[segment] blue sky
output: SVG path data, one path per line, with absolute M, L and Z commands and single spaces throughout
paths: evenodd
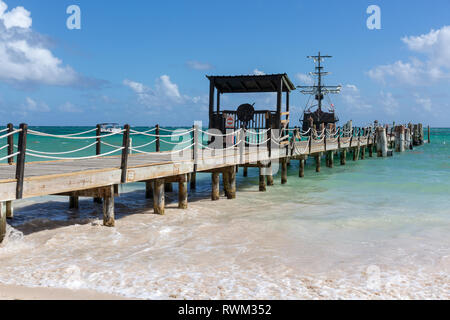
M 319 52 L 335 56 L 326 62 L 326 68 L 333 73 L 327 79 L 327 84 L 343 84 L 342 94 L 332 98 L 341 119 L 365 124 L 377 119 L 384 122 L 421 122 L 435 126 L 450 126 L 450 2 L 446 0 L 420 1 L 367 1 L 361 0 L 329 1 L 169 1 L 39 0 L 0 0 L 0 116 L 3 123 L 27 123 L 31 125 L 94 125 L 100 122 L 116 122 L 134 125 L 189 125 L 196 120 L 207 121 L 208 89 L 206 74 L 217 75 L 250 74 L 255 72 L 286 73 L 296 85 L 302 85 L 314 65 L 305 56 Z M 235 109 L 240 103 L 255 102 L 258 109 L 276 105 L 275 97 L 267 95 L 224 97 L 223 104 L 228 109 Z M 369 30 L 366 25 L 368 5 L 378 5 L 381 9 L 382 30 Z M 78 5 L 81 9 L 81 30 L 69 30 L 66 26 L 68 5 Z M 308 98 L 295 91 L 292 96 L 293 113 L 292 125 L 296 126 Z

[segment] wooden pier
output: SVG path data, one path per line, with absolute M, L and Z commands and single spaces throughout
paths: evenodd
M 162 134 L 159 126 L 147 131 L 135 131 L 126 124 L 120 133 L 102 135 L 97 128 L 77 134 L 57 135 L 30 130 L 25 123 L 16 128 L 11 125 L 0 131 L 0 150 L 6 150 L 8 156 L 1 158 L 0 171 L 0 243 L 5 235 L 6 221 L 14 217 L 13 202 L 22 199 L 51 195 L 65 196 L 70 198 L 69 206 L 77 209 L 79 197 L 89 197 L 103 204 L 103 214 L 104 226 L 115 227 L 114 200 L 118 195 L 120 184 L 140 182 L 146 183 L 146 196 L 153 199 L 155 214 L 164 214 L 166 185 L 179 184 L 179 209 L 186 209 L 188 205 L 188 183 L 195 189 L 196 173 L 210 173 L 212 181 L 211 200 L 220 200 L 220 175 L 222 175 L 223 186 L 227 199 L 236 198 L 236 175 L 239 167 L 245 168 L 244 174 L 250 168 L 257 168 L 260 174 L 259 188 L 262 192 L 274 184 L 273 177 L 280 167 L 282 185 L 288 182 L 287 168 L 290 161 L 300 160 L 299 178 L 303 178 L 306 160 L 310 157 L 315 159 L 316 172 L 320 172 L 322 159 L 326 158 L 326 165 L 331 168 L 336 165 L 335 160 L 339 155 L 341 166 L 346 164 L 347 154 L 352 153 L 354 161 L 375 155 L 385 157 L 391 154 L 390 148 L 402 152 L 424 143 L 423 125 L 398 126 L 390 128 L 376 124 L 366 128 L 310 130 L 302 133 L 299 128 L 290 128 L 257 130 L 247 129 L 229 130 L 224 133 L 204 130 L 195 125 L 191 130 Z M 94 141 L 87 146 L 96 150 L 91 156 L 68 157 L 83 149 L 57 153 L 33 150 L 27 146 L 27 138 L 31 135 L 66 140 Z M 122 145 L 114 147 L 113 151 L 100 154 L 105 137 L 121 135 Z M 183 138 L 183 142 L 176 145 L 172 151 L 160 151 L 161 139 L 171 139 L 176 137 Z M 150 141 L 140 146 L 131 146 L 132 136 L 142 136 Z M 142 150 L 151 145 L 156 145 L 155 152 L 146 152 Z M 41 158 L 47 161 L 28 162 L 29 157 Z M 431 137 L 428 130 L 428 142 Z

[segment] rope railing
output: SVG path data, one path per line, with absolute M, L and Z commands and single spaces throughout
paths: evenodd
M 98 144 L 97 140 L 96 142 L 93 143 L 87 146 L 74 150 L 62 152 L 46 152 L 34 150 L 33 149 L 27 148 L 27 152 L 31 152 L 36 154 L 49 155 L 51 156 L 56 155 L 61 155 L 72 154 L 74 153 L 83 151 L 92 147 Z M 19 147 L 15 145 L 16 149 L 17 148 Z
M 58 135 L 50 134 L 33 130 L 28 130 L 28 133 L 32 135 L 45 137 L 49 137 L 62 139 L 79 140 L 86 140 L 104 138 L 122 134 L 124 131 L 123 129 L 119 132 L 107 134 L 105 135 L 81 137 L 77 136 L 65 135 Z
M 22 130 L 20 129 L 16 129 L 18 130 L 15 130 L 7 134 L 0 136 L 0 140 L 1 139 L 7 138 L 18 133 L 22 132 Z
M 162 138 L 167 138 L 184 136 L 193 132 L 195 130 L 193 129 L 190 130 L 182 133 L 168 135 L 154 134 L 147 133 L 143 132 L 136 131 L 134 130 L 130 130 L 131 134 L 138 135 L 142 135 L 151 137 Z
M 17 156 L 22 152 L 16 152 L 16 153 L 6 156 L 2 158 L 0 158 L 0 162 L 3 161 L 13 158 L 16 156 Z
M 83 160 L 94 159 L 103 157 L 108 156 L 123 150 L 124 149 L 126 148 L 122 147 L 112 151 L 98 155 L 82 157 L 75 157 L 71 158 L 65 157 L 55 157 L 47 155 L 40 154 L 36 154 L 28 151 L 27 150 L 26 155 L 34 157 L 39 158 L 54 160 Z

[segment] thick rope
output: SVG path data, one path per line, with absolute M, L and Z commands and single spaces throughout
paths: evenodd
M 47 152 L 38 151 L 31 149 L 27 148 L 27 152 L 30 152 L 45 155 L 60 155 L 71 154 L 85 150 L 97 144 L 98 143 L 96 140 L 96 142 L 89 145 L 76 150 L 69 151 L 65 152 L 55 152 L 57 153 Z M 15 147 L 17 147 L 16 144 Z
M 122 134 L 125 130 L 120 131 L 122 132 L 113 133 L 105 135 L 98 136 L 78 137 L 74 136 L 62 135 L 57 135 L 49 134 L 32 130 L 27 131 L 33 135 L 40 136 L 58 138 L 63 139 L 82 140 L 96 139 L 100 138 L 104 138 L 116 135 Z
M 82 160 L 93 159 L 102 157 L 107 156 L 120 151 L 124 149 L 124 147 L 121 147 L 121 148 L 114 150 L 110 152 L 99 155 L 93 156 L 84 157 L 74 158 L 54 157 L 50 156 L 46 156 L 37 154 L 32 154 L 34 153 L 27 152 L 27 155 L 38 158 L 48 159 L 55 160 Z
M 0 162 L 14 157 L 20 154 L 20 152 L 16 152 L 16 153 L 9 155 L 0 159 Z
M 16 130 L 7 134 L 6 134 L 2 136 L 0 136 L 0 139 L 3 139 L 15 134 L 18 133 L 22 132 L 22 129 L 17 129 L 19 130 Z

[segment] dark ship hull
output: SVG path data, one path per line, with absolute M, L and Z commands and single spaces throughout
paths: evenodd
M 319 109 L 314 112 L 304 112 L 302 131 L 307 132 L 311 127 L 311 118 L 313 121 L 313 125 L 315 129 L 320 130 L 321 125 L 324 124 L 326 128 L 327 128 L 329 124 L 335 125 L 335 124 L 339 122 L 339 120 L 337 116 L 336 116 L 334 112 L 325 112 Z

